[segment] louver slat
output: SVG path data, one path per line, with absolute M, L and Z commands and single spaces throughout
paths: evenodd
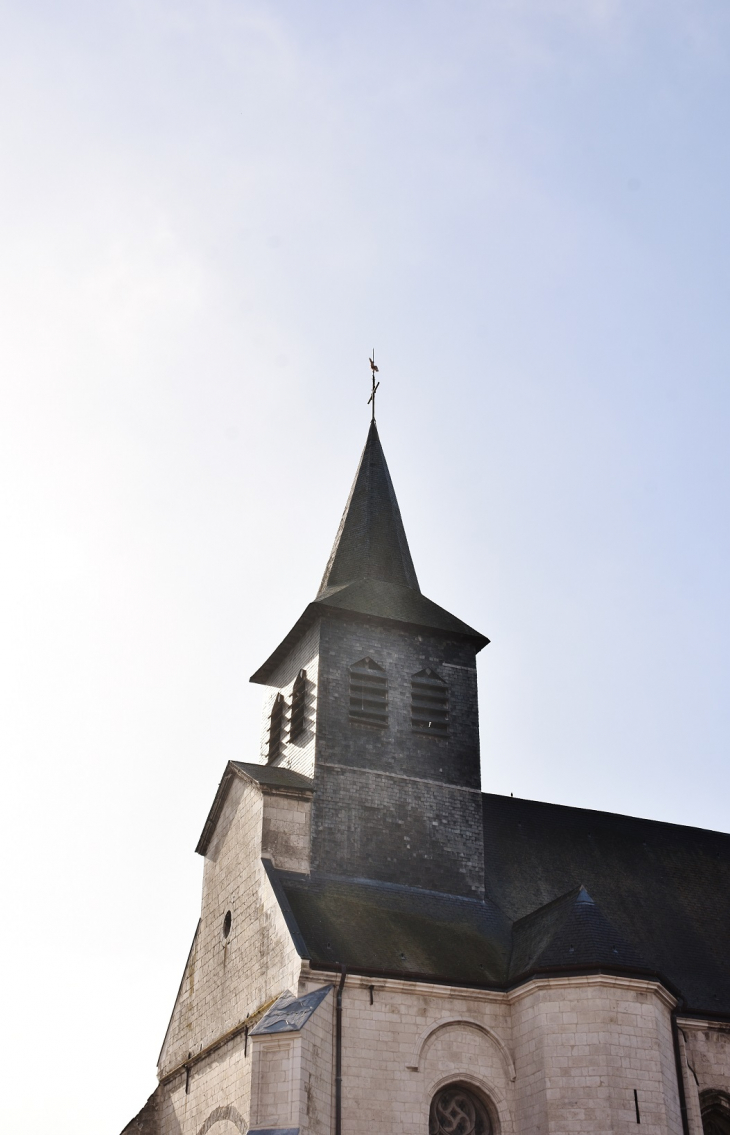
M 387 679 L 381 667 L 369 657 L 350 667 L 349 706 L 349 717 L 352 722 L 382 727 L 387 726 Z
M 449 702 L 448 686 L 432 670 L 426 670 L 412 676 L 411 719 L 412 729 L 416 732 L 443 737 L 448 736 Z
M 276 697 L 271 711 L 267 760 L 269 764 L 273 763 L 279 755 L 281 747 L 285 713 L 286 703 L 283 696 L 280 692 Z
M 306 670 L 302 669 L 295 680 L 293 687 L 289 737 L 291 742 L 295 740 L 303 733 L 305 726 L 306 694 Z

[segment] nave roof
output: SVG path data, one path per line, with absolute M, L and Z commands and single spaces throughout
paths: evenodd
M 484 794 L 485 864 L 486 901 L 374 881 L 324 874 L 300 875 L 267 868 L 301 952 L 316 967 L 344 964 L 356 972 L 492 988 L 510 988 L 536 975 L 602 972 L 660 980 L 678 999 L 683 1012 L 730 1017 L 730 835 L 625 816 Z
M 582 884 L 607 921 L 641 959 L 679 995 L 686 1011 L 730 1015 L 730 834 L 646 819 L 483 793 L 483 814 L 486 892 L 512 922 L 523 918 Z

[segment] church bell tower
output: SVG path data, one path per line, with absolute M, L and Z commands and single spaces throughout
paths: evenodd
M 476 657 L 489 639 L 421 594 L 400 512 L 374 419 L 318 593 L 284 640 L 250 679 L 269 689 L 264 710 L 261 757 L 268 765 L 303 776 L 312 782 L 311 873 L 365 879 L 482 899 L 484 890 Z

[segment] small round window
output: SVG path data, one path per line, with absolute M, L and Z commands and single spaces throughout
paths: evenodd
M 223 924 L 223 935 L 224 939 L 227 939 L 230 933 L 232 921 L 231 911 L 230 910 L 225 913 Z

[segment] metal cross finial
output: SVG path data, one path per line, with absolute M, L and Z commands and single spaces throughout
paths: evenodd
M 376 380 L 375 376 L 379 369 L 376 365 L 374 359 L 374 350 L 373 348 L 372 356 L 369 360 L 370 364 L 372 381 L 372 390 L 370 398 L 368 400 L 368 404 L 372 404 L 371 422 L 375 422 L 375 396 L 380 383 Z

